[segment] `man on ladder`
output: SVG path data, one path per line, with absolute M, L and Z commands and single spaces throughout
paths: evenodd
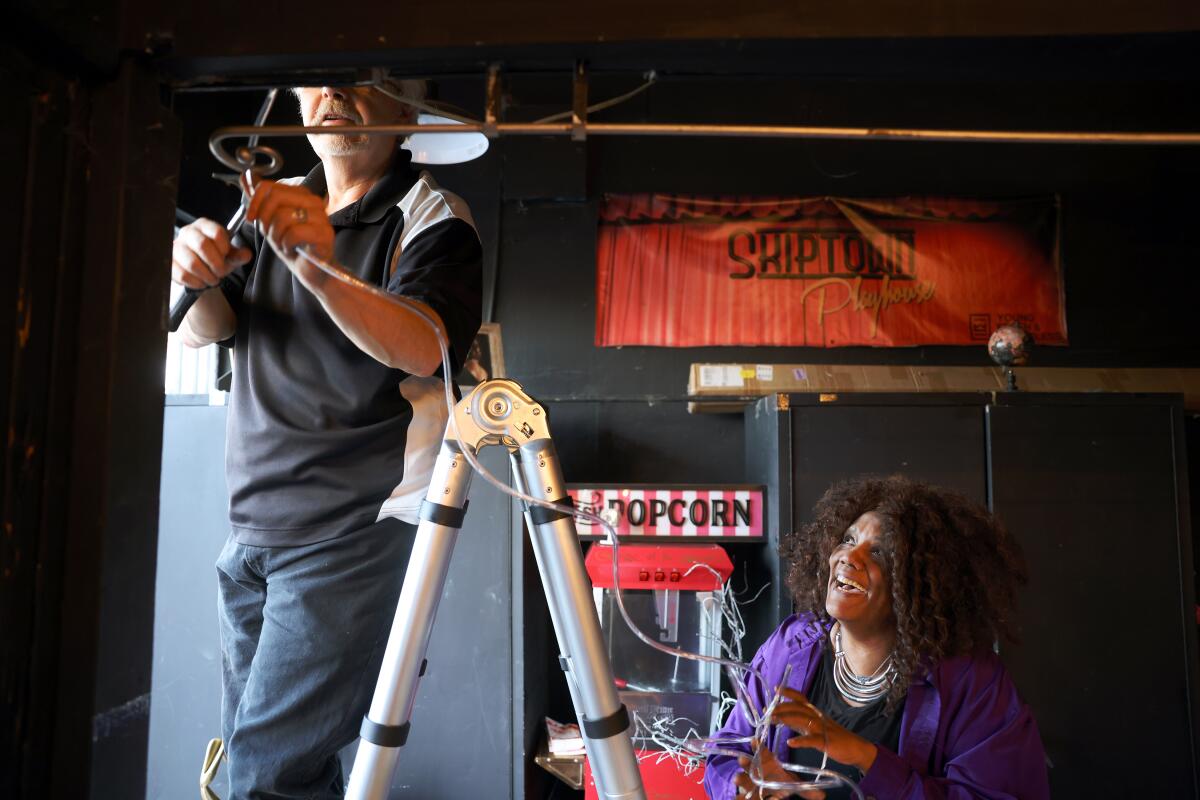
M 351 284 L 330 278 L 296 253 L 298 246 L 341 265 L 369 284 L 418 302 L 442 324 L 456 370 L 481 322 L 481 247 L 469 211 L 460 199 L 438 187 L 429 174 L 414 171 L 395 137 L 332 134 L 309 137 L 321 163 L 302 180 L 261 181 L 254 190 L 242 235 L 253 248 L 234 248 L 221 224 L 204 218 L 182 229 L 173 250 L 173 279 L 187 287 L 204 290 L 183 321 L 183 340 L 194 347 L 216 342 L 233 347 L 234 378 L 229 410 L 227 453 L 231 532 L 218 561 L 224 687 L 222 727 L 232 798 L 341 797 L 346 783 L 337 752 L 356 738 L 374 688 L 424 495 L 446 424 L 438 341 L 432 330 L 414 315 Z M 404 124 L 416 117 L 410 107 L 371 87 L 314 87 L 295 90 L 305 125 Z M 424 82 L 402 81 L 388 88 L 418 101 L 424 96 Z

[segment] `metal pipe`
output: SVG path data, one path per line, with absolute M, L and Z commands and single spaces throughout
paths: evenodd
M 587 133 L 602 135 L 685 136 L 730 136 L 750 138 L 822 138 L 826 139 L 952 141 L 1005 143 L 1086 144 L 1200 144 L 1200 133 L 1160 132 L 1025 131 L 877 128 L 686 124 L 648 124 L 594 123 L 586 126 Z
M 478 132 L 493 137 L 508 135 L 582 135 L 771 138 L 1008 143 L 1063 144 L 1200 145 L 1200 132 L 1146 132 L 1028 131 L 798 126 L 709 124 L 585 123 L 581 126 L 553 123 L 440 124 L 433 125 L 295 126 L 234 126 L 219 128 L 209 137 L 210 150 L 221 163 L 237 165 L 237 160 L 224 151 L 223 142 L 233 138 L 245 138 L 253 135 L 287 137 L 315 134 L 407 135 L 417 133 L 455 133 Z

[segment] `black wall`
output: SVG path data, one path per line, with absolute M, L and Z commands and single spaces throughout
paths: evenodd
M 4 383 L 0 412 L 7 438 L 0 470 L 4 534 L 0 544 L 0 797 L 137 797 L 144 783 L 149 714 L 157 514 L 165 337 L 162 332 L 180 137 L 178 122 L 160 106 L 158 80 L 129 62 L 115 75 L 81 77 L 50 68 L 0 44 L 0 83 L 9 117 L 0 129 L 0 195 L 6 200 L 1 228 L 9 249 L 0 281 L 0 378 Z

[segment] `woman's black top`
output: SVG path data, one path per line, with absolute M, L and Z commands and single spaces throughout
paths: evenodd
M 823 645 L 821 663 L 807 696 L 810 702 L 844 728 L 873 743 L 894 753 L 898 751 L 900 728 L 904 702 L 900 700 L 892 714 L 886 711 L 886 696 L 868 705 L 855 707 L 848 704 L 837 690 L 833 677 L 833 660 L 832 649 L 827 642 Z M 821 765 L 822 753 L 814 748 L 790 749 L 789 761 L 794 764 L 816 767 Z M 826 766 L 856 781 L 862 780 L 863 775 L 857 768 L 842 764 L 830 758 Z M 853 797 L 848 789 L 842 786 L 826 792 L 827 800 Z

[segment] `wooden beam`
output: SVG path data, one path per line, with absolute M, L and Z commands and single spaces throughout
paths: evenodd
M 1000 367 L 891 366 L 819 364 L 691 364 L 688 386 L 689 412 L 740 413 L 748 402 L 767 394 L 808 393 L 830 394 L 868 392 L 1005 392 L 1005 377 Z M 1024 392 L 1170 393 L 1183 395 L 1185 408 L 1200 413 L 1200 369 L 1170 368 L 1152 369 L 1018 367 L 1016 371 L 1019 389 Z

